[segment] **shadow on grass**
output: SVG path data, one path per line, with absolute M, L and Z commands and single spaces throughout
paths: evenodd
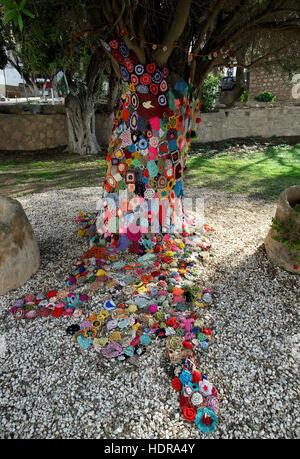
M 296 184 L 300 184 L 300 145 L 287 149 L 272 146 L 268 147 L 262 152 L 252 153 L 238 159 L 227 155 L 223 155 L 219 158 L 216 156 L 213 158 L 194 156 L 188 162 L 189 169 L 186 173 L 186 183 L 190 186 L 196 185 L 200 187 L 207 187 L 242 193 L 255 197 L 261 197 L 267 199 L 276 199 L 281 192 L 286 188 Z M 246 163 L 239 166 L 238 161 Z M 255 156 L 260 156 L 256 160 Z
M 101 186 L 102 184 L 105 173 L 105 167 L 97 168 L 90 167 L 89 169 L 77 169 L 65 171 L 55 171 L 57 172 L 41 171 L 35 172 L 31 171 L 27 174 L 21 173 L 8 173 L 3 174 L 1 179 L 2 183 L 0 189 L 0 193 L 12 197 L 23 196 L 30 193 L 41 193 L 49 190 L 67 188 L 65 187 L 73 188 L 87 186 Z

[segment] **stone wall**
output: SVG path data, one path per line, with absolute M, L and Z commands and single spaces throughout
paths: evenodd
M 38 107 L 31 106 L 29 110 L 24 112 L 15 106 L 7 107 L 2 106 L 0 114 L 0 150 L 21 150 L 25 151 L 46 149 L 66 145 L 68 141 L 67 122 L 63 107 L 53 107 L 49 106 L 45 109 Z M 107 113 L 96 113 L 96 134 L 100 145 L 108 143 L 112 124 L 111 119 Z M 34 113 L 35 109 L 39 113 Z
M 251 69 L 250 73 L 249 92 L 252 99 L 256 96 L 261 92 L 268 91 L 273 93 L 276 97 L 276 101 L 282 101 L 299 102 L 299 100 L 292 98 L 292 88 L 286 86 L 283 78 L 279 72 L 268 73 L 264 68 L 260 67 L 255 67 Z
M 198 138 L 200 142 L 208 142 L 228 139 L 233 138 L 249 137 L 253 136 L 270 137 L 274 135 L 281 136 L 300 136 L 300 106 L 285 106 L 287 107 L 265 108 L 239 109 L 231 110 L 221 110 L 218 112 L 202 114 L 201 116 L 202 122 L 197 127 Z
M 0 150 L 36 150 L 56 147 L 62 145 L 67 144 L 67 127 L 65 115 L 54 114 L 42 115 L 37 114 L 35 115 L 31 114 L 13 115 L 0 114 Z
M 300 106 L 291 106 L 282 107 L 223 110 L 213 113 L 201 114 L 202 122 L 197 125 L 198 138 L 200 142 L 209 142 L 233 138 L 257 136 L 270 137 L 274 135 L 281 136 L 300 136 Z M 60 106 L 61 113 L 54 113 L 59 109 L 55 107 L 49 107 L 45 110 L 36 109 L 39 113 L 34 114 L 31 107 L 30 112 L 18 113 L 15 106 L 12 106 L 9 113 L 0 113 L 0 150 L 38 150 L 58 147 L 67 144 L 67 128 L 66 115 Z M 112 120 L 108 113 L 96 113 L 96 134 L 100 144 L 108 143 L 111 132 Z

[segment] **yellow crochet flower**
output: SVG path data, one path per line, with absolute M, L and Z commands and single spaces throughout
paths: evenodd
M 102 347 L 106 345 L 108 341 L 108 338 L 104 338 L 104 337 L 102 338 L 94 338 L 93 343 L 94 345 Z
M 203 328 L 204 324 L 204 322 L 198 319 L 194 322 L 193 326 L 194 324 L 194 328 L 195 327 Z
M 171 116 L 170 118 L 169 116 L 168 129 L 176 128 L 177 124 L 177 118 L 175 116 Z
M 129 311 L 127 312 L 133 313 L 137 310 L 137 306 L 133 304 L 129 306 L 127 310 Z
M 109 339 L 112 342 L 116 342 L 121 341 L 122 337 L 121 333 L 117 331 L 115 331 L 111 333 Z
M 140 326 L 141 324 L 138 322 L 131 327 L 133 330 L 137 330 Z
M 96 276 L 106 275 L 106 271 L 102 270 L 104 269 L 99 269 L 96 274 Z
M 108 311 L 104 310 L 101 310 L 97 316 L 97 319 L 101 321 L 106 319 L 109 315 Z
M 132 153 L 132 157 L 135 159 L 139 159 L 140 157 L 140 153 L 137 151 L 136 151 Z

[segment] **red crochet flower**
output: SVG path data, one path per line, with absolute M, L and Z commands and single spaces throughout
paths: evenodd
M 209 426 L 212 424 L 213 420 L 210 416 L 206 416 L 205 418 L 204 414 L 201 418 L 201 421 L 204 425 Z
M 172 318 L 167 319 L 167 321 L 165 322 L 167 326 L 174 327 L 172 328 L 177 329 L 179 325 L 177 322 L 176 318 L 174 317 Z
M 183 409 L 183 415 L 186 420 L 190 422 L 193 422 L 195 419 L 196 415 L 196 411 L 192 407 L 184 406 Z
M 57 308 L 55 309 L 54 309 L 51 313 L 53 317 L 58 317 L 62 316 L 63 312 L 63 309 L 61 308 Z
M 192 383 L 199 383 L 202 379 L 200 373 L 198 371 L 194 371 L 190 374 L 192 374 Z
M 177 377 L 172 380 L 172 385 L 175 391 L 180 391 L 182 387 L 182 384 L 179 378 Z
M 180 399 L 180 407 L 182 408 L 186 407 L 190 407 L 190 400 L 187 396 L 186 398 L 183 394 L 181 394 Z
M 218 393 L 215 387 L 213 385 L 212 390 L 212 395 L 217 398 L 218 397 Z
M 212 334 L 212 330 L 208 328 L 203 328 L 202 332 L 203 330 L 203 334 L 204 333 L 208 335 L 211 335 Z

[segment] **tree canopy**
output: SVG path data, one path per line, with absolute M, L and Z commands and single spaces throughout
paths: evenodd
M 300 5 L 298 0 L 266 0 L 262 1 L 254 0 L 161 0 L 136 0 L 131 2 L 120 0 L 103 0 L 101 8 L 92 1 L 86 1 L 86 7 L 90 24 L 94 29 L 101 28 L 102 36 L 109 35 L 112 30 L 112 25 L 118 24 L 125 34 L 124 39 L 128 47 L 134 51 L 141 63 L 153 60 L 162 65 L 167 63 L 171 71 L 178 72 L 188 81 L 189 77 L 196 87 L 200 89 L 204 78 L 213 67 L 227 65 L 234 56 L 247 44 L 249 45 L 254 38 L 259 36 L 264 41 L 274 40 L 275 35 L 287 43 L 300 37 Z

